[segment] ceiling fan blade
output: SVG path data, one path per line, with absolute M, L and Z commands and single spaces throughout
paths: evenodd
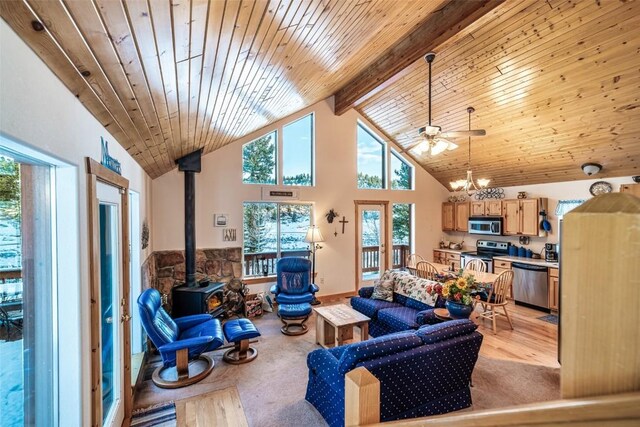
M 455 131 L 445 132 L 440 135 L 441 136 L 445 138 L 467 137 L 468 136 L 486 136 L 486 131 L 483 129 L 477 129 L 479 130 Z

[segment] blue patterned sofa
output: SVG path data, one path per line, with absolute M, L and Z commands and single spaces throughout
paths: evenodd
M 319 349 L 310 353 L 307 358 L 309 377 L 306 398 L 320 413 L 331 427 L 344 426 L 345 388 L 345 374 L 358 367 L 365 367 L 380 381 L 381 421 L 386 421 L 435 415 L 462 409 L 471 406 L 470 382 L 483 337 L 476 330 L 477 326 L 466 318 L 422 327 L 415 331 L 406 331 L 330 349 Z
M 437 282 L 416 277 L 408 272 L 400 270 L 391 270 L 385 272 L 381 280 L 389 279 L 394 281 L 393 301 L 370 299 L 373 292 L 373 287 L 364 287 L 359 290 L 359 296 L 351 298 L 351 307 L 371 318 L 369 326 L 369 334 L 374 337 L 407 330 L 416 329 L 423 325 L 442 322 L 433 315 L 433 308 L 444 307 L 444 301 L 438 300 L 434 302 L 432 297 L 426 291 L 426 286 Z

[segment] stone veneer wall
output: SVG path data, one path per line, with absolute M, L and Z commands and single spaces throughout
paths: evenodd
M 154 288 L 167 296 L 168 302 L 166 308 L 171 308 L 171 288 L 185 282 L 185 257 L 183 249 L 173 251 L 158 251 L 149 256 L 142 266 L 142 282 L 144 288 Z M 228 283 L 232 278 L 242 278 L 242 250 L 240 247 L 196 250 L 196 272 L 199 277 L 207 276 L 211 281 Z

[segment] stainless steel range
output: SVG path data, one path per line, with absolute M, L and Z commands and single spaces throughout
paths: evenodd
M 473 259 L 481 259 L 487 266 L 487 272 L 493 272 L 493 256 L 503 256 L 508 255 L 508 250 L 511 243 L 505 242 L 501 242 L 486 240 L 478 240 L 476 243 L 476 251 L 461 252 L 461 265 L 463 269 L 467 262 Z

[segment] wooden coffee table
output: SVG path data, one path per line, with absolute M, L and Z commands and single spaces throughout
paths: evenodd
M 343 345 L 344 341 L 353 338 L 353 327 L 356 326 L 360 327 L 361 340 L 364 341 L 368 339 L 368 324 L 370 318 L 359 312 L 344 304 L 335 305 L 313 308 L 317 315 L 316 322 L 316 342 L 326 348 Z
M 448 311 L 448 310 L 441 308 L 435 308 L 434 311 L 435 317 L 441 320 L 447 321 L 448 320 L 452 320 Z

